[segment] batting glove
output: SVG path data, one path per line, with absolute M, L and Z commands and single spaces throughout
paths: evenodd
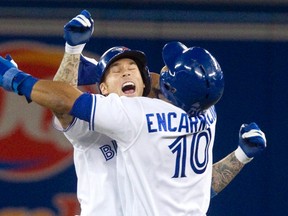
M 8 55 L 4 58 L 0 56 L 0 86 L 7 90 L 11 91 L 12 88 L 10 83 L 13 81 L 11 80 L 10 82 L 9 80 L 7 75 L 11 72 L 9 71 L 17 71 L 17 65 L 13 59 L 12 59 L 10 55 Z
M 240 127 L 239 136 L 239 145 L 235 152 L 237 159 L 241 162 L 245 164 L 249 162 L 257 155 L 265 149 L 267 145 L 266 143 L 266 139 L 265 135 L 260 129 L 257 124 L 253 122 L 253 123 L 248 124 L 244 124 Z
M 92 18 L 90 13 L 86 10 L 83 10 L 82 12 L 67 23 L 64 27 L 64 38 L 66 41 L 65 47 L 65 51 L 70 54 L 80 54 L 84 48 L 85 44 L 89 41 L 93 33 L 94 29 L 94 22 Z
M 20 95 L 24 95 L 29 103 L 30 102 L 31 102 L 30 94 L 34 85 L 38 80 L 30 75 L 30 74 L 25 73 L 17 68 L 17 65 L 11 57 L 10 55 L 7 55 L 5 59 L 0 56 L 0 86 L 4 88 L 7 91 L 11 91 Z M 24 82 L 25 80 L 25 84 L 24 86 Z

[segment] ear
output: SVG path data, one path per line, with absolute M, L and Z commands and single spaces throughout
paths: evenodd
M 103 82 L 99 85 L 100 90 L 103 96 L 104 95 L 108 95 L 108 89 L 107 85 Z

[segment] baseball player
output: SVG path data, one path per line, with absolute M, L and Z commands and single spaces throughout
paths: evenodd
M 116 140 L 119 149 L 117 159 L 117 170 L 121 204 L 125 215 L 205 215 L 209 205 L 212 167 L 212 150 L 217 117 L 214 106 L 221 96 L 221 84 L 217 91 L 211 92 L 212 100 L 193 102 L 191 106 L 186 106 L 192 99 L 184 101 L 182 109 L 161 100 L 142 97 L 121 97 L 113 93 L 106 96 L 84 93 L 67 84 L 58 82 L 38 79 L 17 69 L 9 60 L 0 58 L 0 83 L 5 90 L 14 92 L 25 96 L 28 101 L 33 101 L 49 109 L 58 114 L 69 114 L 88 123 L 90 131 L 104 134 Z M 97 64 L 98 70 L 104 74 L 103 82 L 100 88 L 104 95 L 112 87 L 109 81 L 111 77 L 118 80 L 118 84 L 122 86 L 122 90 L 130 94 L 136 91 L 143 94 L 146 86 L 142 70 L 135 66 L 135 62 L 128 58 L 124 58 L 105 66 Z M 191 72 L 206 72 L 212 77 L 215 73 L 218 81 L 222 72 L 217 62 L 208 52 L 200 48 L 181 53 L 180 63 L 185 65 L 185 59 L 195 60 L 191 66 Z M 164 60 L 169 69 L 163 76 L 162 92 L 173 93 L 175 97 L 168 98 L 174 103 L 180 101 L 176 92 L 180 94 L 181 88 L 177 89 L 172 83 L 169 87 L 169 74 L 181 80 L 178 75 L 182 76 L 180 72 L 174 71 L 173 63 L 166 63 L 165 48 L 163 54 Z M 255 143 L 259 146 L 265 146 L 266 141 L 263 133 L 254 123 L 242 128 L 240 140 L 246 140 Z M 195 77 L 193 73 L 186 77 L 187 82 L 194 83 Z M 105 74 L 107 66 L 110 70 Z M 217 93 L 218 97 L 212 97 Z
M 86 195 L 90 193 L 89 192 L 87 189 L 84 188 L 88 188 L 87 185 L 89 185 L 93 184 L 93 181 L 91 180 L 90 182 L 89 180 L 87 181 L 84 180 L 83 182 L 81 181 L 78 182 L 82 183 L 80 182 L 84 183 L 80 185 L 85 185 L 86 183 L 86 187 L 82 187 L 82 190 L 80 190 L 79 189 L 78 194 L 82 194 L 83 196 L 81 197 L 80 195 L 80 199 L 82 203 L 81 202 L 81 207 L 83 202 L 84 203 L 83 206 L 85 205 L 88 206 L 82 209 L 89 209 L 90 207 L 90 212 L 94 212 L 92 211 L 91 210 L 91 205 L 89 208 L 89 204 L 87 205 L 89 198 L 89 194 L 88 196 Z M 86 169 L 87 167 L 86 171 L 85 169 L 82 170 L 80 169 L 79 173 L 76 166 L 76 169 L 78 176 L 82 176 L 83 173 L 83 176 L 86 176 L 82 179 L 90 179 L 91 176 L 94 176 L 92 175 L 90 175 L 90 178 L 88 174 L 84 173 L 84 171 L 88 173 L 89 173 L 89 168 L 91 168 L 92 167 L 87 166 Z M 80 159 L 79 161 L 81 161 L 81 159 L 89 158 L 90 155 L 91 157 L 91 154 L 87 154 L 87 155 L 79 153 L 80 154 L 75 153 L 75 159 L 81 158 Z M 69 49 L 72 50 L 73 53 L 75 50 L 73 46 L 69 47 L 69 43 L 67 47 L 66 45 L 66 50 Z M 62 115 L 61 111 L 59 116 L 59 112 L 55 112 L 54 110 L 54 113 L 58 114 L 57 117 L 60 116 L 59 119 L 61 119 Z M 84 143 L 85 143 L 85 138 L 86 139 L 83 135 L 84 139 L 84 140 L 81 140 L 81 136 L 80 135 L 82 134 L 79 134 L 79 140 L 83 142 Z M 88 148 L 88 150 L 91 146 L 90 147 L 89 143 L 87 144 L 89 137 L 88 135 L 87 137 L 86 143 Z M 81 149 L 83 146 L 75 146 L 76 149 L 77 149 L 77 147 L 79 148 L 78 150 L 81 150 Z M 97 162 L 96 160 L 94 164 L 92 161 L 91 165 L 96 164 L 97 164 L 99 163 L 98 159 Z M 111 192 L 106 190 L 99 193 L 105 192 L 104 193 L 110 192 L 109 193 Z M 111 151 L 108 151 L 107 154 L 107 155 L 111 154 Z M 112 146 L 108 147 L 109 150 L 113 148 L 113 146 L 111 147 Z M 92 195 L 92 193 L 90 194 L 92 199 L 93 199 L 93 193 Z M 111 203 L 117 203 L 117 199 L 115 202 L 115 200 Z M 99 199 L 99 196 L 98 196 L 94 197 L 94 198 Z M 89 215 L 89 213 L 87 214 L 83 213 L 83 215 Z M 103 91 L 104 93 L 105 91 L 105 85 Z M 107 179 L 103 179 L 105 183 L 106 180 Z M 111 59 L 107 59 L 108 62 Z M 100 71 L 104 69 L 106 68 L 102 68 Z M 72 142 L 73 143 L 73 140 L 69 140 Z M 102 211 L 103 214 L 103 209 L 101 209 Z M 70 43 L 73 45 L 76 45 L 74 44 Z M 111 190 L 112 192 L 115 190 Z M 75 143 L 77 144 L 77 142 L 74 142 Z M 75 152 L 78 151 L 76 150 L 75 151 Z M 80 166 L 79 166 L 80 168 L 82 167 Z M 92 169 L 90 169 L 91 172 Z M 111 175 L 112 177 L 114 176 L 112 175 Z M 117 208 L 118 207 L 114 208 L 117 209 Z M 68 41 L 67 38 L 66 40 Z M 70 52 L 69 50 L 67 51 Z M 115 144 L 114 147 L 115 149 Z M 109 200 L 108 202 L 110 203 Z M 78 50 L 77 52 L 79 52 Z M 127 57 L 129 57 L 128 55 Z M 103 62 L 105 62 L 104 60 Z M 77 135 L 76 137 L 78 137 Z M 90 183 L 91 181 L 92 183 Z M 96 204 L 95 206 L 97 206 Z M 89 212 L 88 210 L 87 212 Z M 148 84 L 149 86 L 149 83 Z M 28 98 L 29 100 L 29 97 Z M 84 147 L 85 149 L 85 146 Z M 80 152 L 82 151 L 79 151 Z M 101 183 L 101 180 L 100 181 Z M 94 190 L 94 187 L 93 188 Z M 95 193 L 94 195 L 95 196 Z
M 54 123 L 55 127 L 63 133 L 73 146 L 74 152 L 74 161 L 77 178 L 77 195 L 81 209 L 81 216 L 105 215 L 110 216 L 122 216 L 122 212 L 120 199 L 118 193 L 116 170 L 116 164 L 117 146 L 116 141 L 103 134 L 90 130 L 88 122 L 74 118 L 69 114 L 53 112 L 56 117 Z M 94 27 L 94 22 L 90 14 L 87 10 L 83 10 L 82 12 L 67 23 L 64 27 L 64 39 L 66 40 L 64 57 L 58 70 L 54 77 L 54 81 L 59 81 L 67 83 L 75 87 L 80 83 L 88 84 L 91 80 L 89 74 L 85 73 L 87 80 L 84 76 L 78 77 L 78 70 L 80 59 L 80 55 L 85 45 L 89 40 L 93 33 Z M 82 63 L 91 60 L 86 57 L 82 61 Z M 93 67 L 97 62 L 91 59 Z
M 36 83 L 38 83 L 37 79 L 34 78 L 24 73 L 23 73 L 13 66 L 9 60 L 1 59 L 1 69 L 2 67 L 1 74 L 1 86 L 3 83 L 3 87 L 7 90 L 12 90 L 20 94 L 24 94 L 28 100 L 29 101 L 31 100 L 30 96 L 31 88 Z M 43 90 L 38 91 L 39 89 L 34 92 L 34 88 L 32 94 L 36 93 L 35 94 L 36 102 L 44 106 L 48 106 L 50 108 L 59 116 L 63 116 L 63 114 L 67 114 L 67 110 L 63 112 L 63 111 L 60 107 L 59 111 L 53 104 L 46 103 L 51 99 L 49 99 L 51 95 L 48 92 L 45 93 L 41 91 Z M 53 87 L 55 83 L 51 83 L 46 86 L 47 82 L 43 81 L 38 81 L 42 83 L 40 86 L 43 85 L 44 89 L 49 88 Z M 77 91 L 75 91 L 70 88 L 71 92 L 71 94 L 72 98 L 68 99 L 68 100 L 72 99 L 73 102 L 76 98 L 72 96 L 73 94 L 77 95 L 80 93 Z M 105 95 L 105 90 L 108 94 L 107 90 L 110 86 L 106 82 L 106 85 L 102 85 L 102 91 Z M 48 93 L 46 96 L 49 96 L 45 99 L 43 98 L 41 99 L 42 92 L 44 94 Z M 105 68 L 99 66 L 100 68 L 100 73 L 101 71 L 105 74 Z M 128 92 L 132 92 L 131 88 L 129 87 L 127 91 Z M 127 197 L 125 196 L 124 195 L 124 200 L 122 196 L 122 201 L 125 201 Z M 141 79 L 142 77 L 145 81 L 145 78 L 143 78 L 143 71 L 141 75 Z M 145 92 L 145 86 L 142 86 L 143 88 L 143 92 Z M 130 84 L 126 84 L 125 87 L 130 85 L 131 83 Z M 60 91 L 60 92 L 65 93 L 66 89 L 65 91 L 63 88 L 64 92 Z M 55 89 L 53 89 L 57 92 L 59 90 Z M 57 84 L 56 83 L 55 87 L 59 85 Z M 83 154 L 81 155 L 80 153 L 80 157 L 84 155 Z M 98 160 L 97 162 L 94 164 L 98 164 Z M 56 98 L 59 96 L 58 93 Z M 85 138 L 83 141 L 85 142 Z M 131 64 L 131 60 L 130 63 L 128 64 Z M 146 80 L 148 83 L 147 78 Z M 142 205 L 141 208 L 139 209 L 142 209 Z M 70 114 L 69 111 L 68 114 Z M 177 151 L 177 149 L 174 150 Z M 125 56 L 128 57 L 130 56 Z M 60 88 L 61 84 L 59 87 Z M 40 96 L 39 98 L 37 97 Z M 211 114 L 212 116 L 212 111 Z M 137 203 L 136 206 L 137 208 Z M 150 210 L 153 211 L 155 210 Z M 141 82 L 140 85 L 141 86 Z
M 238 149 L 230 154 L 224 159 L 218 162 L 213 165 L 212 180 L 212 197 L 214 196 L 225 188 L 238 173 L 239 173 L 246 163 L 250 162 L 254 155 L 257 155 L 257 151 L 252 152 L 245 152 L 246 154 L 241 154 L 241 149 L 238 145 Z M 82 49 L 78 52 L 80 60 L 78 79 L 78 85 L 83 85 L 99 83 L 101 79 L 101 74 L 95 73 L 97 64 L 96 60 L 88 58 L 82 55 L 80 56 Z M 159 74 L 150 72 L 152 84 L 152 88 L 150 93 L 149 93 L 148 97 L 155 98 L 166 99 L 161 93 L 159 85 Z M 177 50 L 178 47 L 180 47 L 180 51 L 189 49 L 187 47 L 179 42 L 175 42 L 173 46 L 171 42 L 170 44 L 171 50 L 165 53 L 175 53 L 175 49 Z M 246 147 L 245 151 L 253 151 Z M 223 173 L 231 173 L 228 175 L 223 175 Z M 76 74 L 74 69 L 74 73 L 70 72 L 70 74 Z M 65 55 L 69 56 L 66 51 Z M 110 58 L 106 58 L 108 62 Z M 259 147 L 258 151 L 262 151 Z M 247 153 L 250 157 L 246 157 Z M 77 64 L 77 60 L 76 62 L 72 65 Z M 62 81 L 66 81 L 63 78 Z M 71 66 L 71 62 L 69 63 Z M 107 62 L 104 63 L 107 64 Z
M 266 147 L 266 142 L 264 146 L 258 146 L 257 148 L 250 142 L 246 142 L 242 140 L 246 135 L 244 136 L 240 133 L 244 133 L 244 131 L 240 132 L 246 124 L 243 124 L 240 129 L 239 133 L 239 144 L 237 149 L 229 154 L 224 158 L 217 162 L 213 164 L 212 173 L 211 197 L 212 198 L 216 196 L 220 192 L 229 185 L 231 181 L 235 178 L 244 167 L 248 163 Z M 152 87 L 148 97 L 154 98 L 158 98 L 164 100 L 166 100 L 160 89 L 159 82 L 160 74 L 156 73 L 151 73 L 151 85 Z M 162 72 L 168 69 L 167 67 L 163 67 Z M 246 127 L 245 132 L 249 132 Z M 245 151 L 243 155 L 242 149 Z M 184 46 L 183 44 L 180 46 Z M 187 49 L 189 48 L 184 48 Z
M 117 189 L 116 166 L 117 145 L 116 141 L 103 134 L 90 130 L 87 122 L 79 119 L 75 119 L 70 115 L 54 112 L 56 118 L 55 125 L 58 130 L 63 131 L 68 140 L 72 143 L 74 150 L 74 160 L 78 182 L 77 193 L 81 208 L 81 216 L 100 215 L 122 215 L 121 204 Z M 59 81 L 68 83 L 73 86 L 90 84 L 95 83 L 87 71 L 93 71 L 96 61 L 80 55 L 85 45 L 89 40 L 93 32 L 93 20 L 89 12 L 84 10 L 65 25 L 64 30 L 64 37 L 66 41 L 65 48 L 65 53 L 59 69 L 54 77 L 54 81 Z M 125 86 L 127 90 L 121 94 L 129 96 L 138 96 L 147 95 L 150 89 L 150 79 L 146 63 L 145 55 L 141 52 L 119 47 L 109 50 L 104 54 L 102 63 L 109 59 L 111 55 L 117 54 L 117 58 L 122 57 L 135 59 L 139 65 L 136 65 L 134 61 L 129 60 L 129 70 L 134 70 L 139 66 L 143 72 L 142 75 L 145 80 L 145 86 L 144 91 L 140 88 L 130 95 L 128 82 Z M 83 73 L 77 78 L 80 57 L 82 63 L 79 70 L 85 65 L 85 77 Z M 138 80 L 142 82 L 141 76 Z M 88 66 L 92 66 L 92 69 Z

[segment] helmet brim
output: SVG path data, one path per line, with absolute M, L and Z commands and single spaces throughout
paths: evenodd
M 145 54 L 140 51 L 134 50 L 128 50 L 124 52 L 117 55 L 111 59 L 108 65 L 106 65 L 106 67 L 104 71 L 104 73 L 106 72 L 110 65 L 119 60 L 125 58 L 133 59 L 136 63 L 141 64 L 141 66 L 145 66 L 147 64 L 146 59 L 146 58 Z

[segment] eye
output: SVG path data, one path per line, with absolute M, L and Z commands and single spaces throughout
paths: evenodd
M 129 67 L 128 69 L 131 70 L 136 70 L 137 68 L 137 67 L 136 63 L 132 62 Z
M 120 68 L 116 66 L 110 68 L 110 73 L 111 73 L 115 74 L 120 73 Z

